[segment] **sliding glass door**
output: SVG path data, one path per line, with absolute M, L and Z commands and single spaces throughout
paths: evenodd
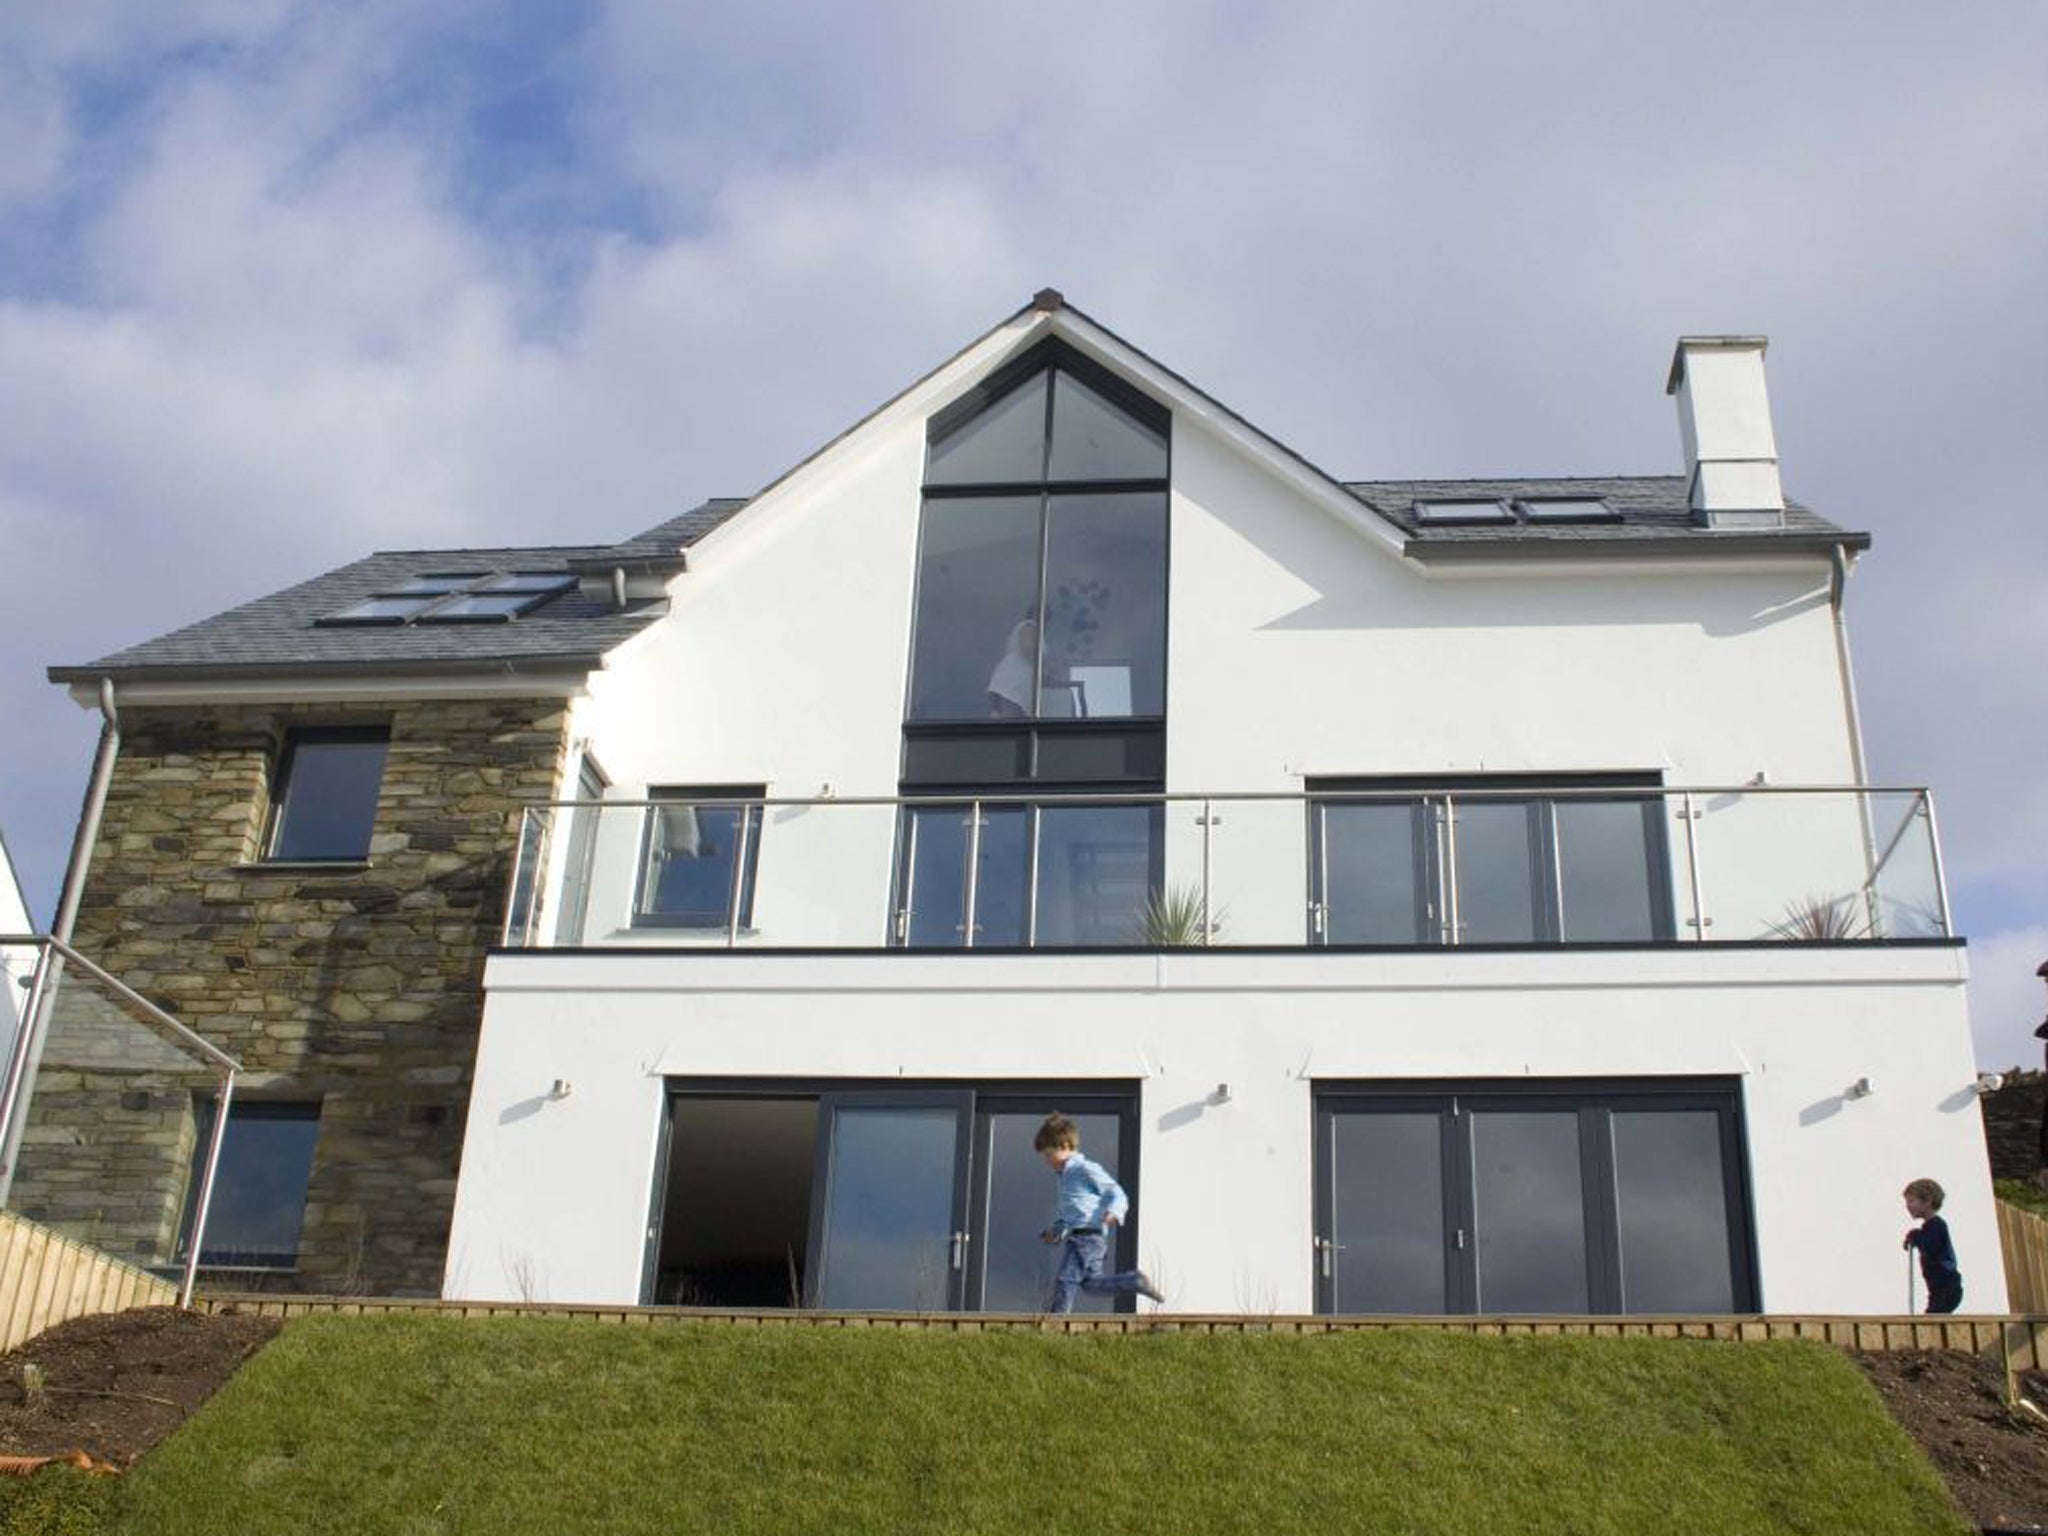
M 1688 1080 L 1666 1084 L 1486 1085 L 1323 1092 L 1317 1098 L 1315 1259 L 1319 1310 L 1357 1313 L 1711 1313 L 1750 1310 L 1754 1305 L 1735 1087 Z

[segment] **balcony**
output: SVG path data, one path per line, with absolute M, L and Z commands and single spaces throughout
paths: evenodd
M 652 947 L 733 950 L 1417 949 L 1757 943 L 1895 943 L 1952 937 L 1932 802 L 1925 789 L 1528 787 L 1250 795 L 1117 795 L 562 802 L 528 809 L 521 832 L 503 943 L 510 949 Z

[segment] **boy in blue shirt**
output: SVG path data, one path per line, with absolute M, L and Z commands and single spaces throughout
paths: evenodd
M 1079 1130 L 1071 1119 L 1056 1111 L 1045 1118 L 1034 1138 L 1034 1147 L 1058 1176 L 1058 1198 L 1054 1222 L 1040 1233 L 1044 1243 L 1064 1245 L 1048 1311 L 1054 1315 L 1071 1312 L 1077 1292 L 1143 1295 L 1157 1304 L 1165 1298 L 1140 1270 L 1104 1275 L 1110 1234 L 1121 1224 L 1130 1206 L 1125 1192 L 1104 1168 L 1079 1154 Z
M 1927 1314 L 1954 1313 L 1960 1305 L 1963 1289 L 1954 1248 L 1944 1219 L 1937 1214 L 1946 1199 L 1942 1187 L 1932 1179 L 1917 1179 L 1907 1185 L 1902 1193 L 1909 1215 L 1922 1225 L 1906 1233 L 1902 1247 L 1919 1249 L 1919 1260 L 1928 1293 Z

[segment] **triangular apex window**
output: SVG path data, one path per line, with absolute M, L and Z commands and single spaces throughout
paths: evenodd
M 921 529 L 908 721 L 936 722 L 1161 718 L 1164 709 L 1167 500 L 1171 415 L 1068 348 L 1043 347 L 934 419 Z
M 1168 473 L 1169 415 L 1162 408 L 1064 346 L 1038 348 L 1020 364 L 1004 370 L 933 421 L 926 484 L 935 487 L 1004 486 L 1165 480 Z

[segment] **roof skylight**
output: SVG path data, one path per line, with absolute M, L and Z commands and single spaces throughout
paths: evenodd
M 378 592 L 318 621 L 322 625 L 400 625 L 409 623 L 468 622 L 503 622 L 526 614 L 574 585 L 574 577 L 558 572 L 471 573 L 431 573 L 410 577 L 401 585 Z
M 1534 523 L 1609 521 L 1617 520 L 1621 514 L 1602 497 L 1556 497 L 1537 499 L 1524 498 L 1516 501 L 1515 508 L 1528 521 Z
M 1496 498 L 1418 500 L 1414 504 L 1414 516 L 1418 522 L 1431 525 L 1502 523 L 1514 521 L 1506 501 Z

